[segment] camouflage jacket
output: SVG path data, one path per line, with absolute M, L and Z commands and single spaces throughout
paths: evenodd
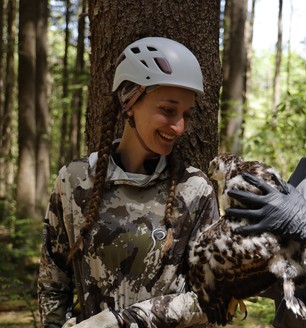
M 166 159 L 162 157 L 152 175 L 137 175 L 124 172 L 110 157 L 107 181 L 100 207 L 99 216 L 84 243 L 82 254 L 78 264 L 81 271 L 81 280 L 87 316 L 91 316 L 110 306 L 121 312 L 127 323 L 127 327 L 135 326 L 134 322 L 140 323 L 139 327 L 208 327 L 206 315 L 200 309 L 196 295 L 188 289 L 188 283 L 186 278 L 188 267 L 188 248 L 202 229 L 218 217 L 217 203 L 211 184 L 203 172 L 193 167 L 187 167 L 176 189 L 175 210 L 175 220 L 173 224 L 174 243 L 166 255 L 162 250 L 166 229 L 164 223 L 165 204 L 169 186 L 169 173 L 166 166 Z M 67 253 L 80 234 L 80 229 L 85 223 L 84 212 L 90 196 L 97 154 L 93 153 L 87 158 L 72 162 L 60 170 L 48 207 L 44 224 L 43 239 L 38 286 L 39 305 L 43 327 L 61 326 L 65 321 L 65 313 L 72 301 L 73 285 L 73 269 L 67 262 Z

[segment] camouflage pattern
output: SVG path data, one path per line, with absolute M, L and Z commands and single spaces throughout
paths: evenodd
M 188 267 L 188 248 L 193 244 L 196 234 L 218 217 L 217 203 L 211 184 L 203 172 L 193 167 L 187 168 L 176 190 L 173 230 L 175 241 L 166 255 L 163 250 L 166 229 L 164 223 L 165 206 L 169 185 L 169 175 L 166 165 L 166 159 L 162 156 L 152 176 L 129 174 L 125 172 L 110 158 L 106 187 L 101 202 L 99 216 L 85 241 L 79 265 L 82 272 L 82 285 L 87 317 L 91 316 L 110 306 L 119 311 L 127 323 L 127 327 L 137 327 L 139 322 L 145 327 L 208 327 L 206 315 L 200 309 L 196 295 L 189 291 L 186 279 Z M 72 301 L 73 293 L 73 270 L 66 260 L 68 251 L 78 238 L 81 229 L 85 224 L 84 212 L 91 193 L 92 177 L 95 173 L 95 165 L 97 154 L 93 153 L 89 158 L 72 162 L 61 169 L 55 183 L 45 218 L 40 269 L 38 284 L 39 304 L 43 327 L 51 327 L 52 323 L 62 325 L 65 321 L 65 313 Z

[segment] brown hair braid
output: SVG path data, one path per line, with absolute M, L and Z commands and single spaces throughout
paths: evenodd
M 165 217 L 164 219 L 167 230 L 167 237 L 163 249 L 166 253 L 169 250 L 173 243 L 174 238 L 173 237 L 173 231 L 172 226 L 174 218 L 173 213 L 175 194 L 176 187 L 185 169 L 185 166 L 182 160 L 178 160 L 174 149 L 173 152 L 168 156 L 168 160 L 170 172 L 170 184 L 168 196 L 166 203 L 165 213 Z
M 173 208 L 174 204 L 173 203 L 175 194 L 175 190 L 177 183 L 175 179 L 171 179 L 167 202 L 166 201 L 165 218 L 165 225 L 167 229 L 167 237 L 163 248 L 166 253 L 172 245 L 174 240 L 173 235 L 172 223 L 173 217 Z
M 116 126 L 118 113 L 120 105 L 116 96 L 112 97 L 112 104 L 110 110 L 106 110 L 103 112 L 101 132 L 99 144 L 98 158 L 96 166 L 96 170 L 94 178 L 92 192 L 91 197 L 88 204 L 85 216 L 86 220 L 86 224 L 80 231 L 80 235 L 78 239 L 71 249 L 68 255 L 68 262 L 70 262 L 75 254 L 78 250 L 92 227 L 94 222 L 98 215 L 99 207 L 102 194 L 103 193 L 111 149 L 112 143 L 115 137 Z

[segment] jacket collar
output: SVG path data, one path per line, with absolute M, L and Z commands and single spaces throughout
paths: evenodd
M 116 163 L 112 154 L 109 158 L 108 173 L 107 171 L 106 184 L 113 184 L 117 185 L 122 184 L 126 184 L 139 187 L 146 187 L 150 185 L 154 184 L 159 180 L 163 180 L 168 178 L 169 174 L 167 169 L 167 160 L 165 156 L 161 156 L 152 174 L 140 174 L 130 173 L 125 171 L 119 166 Z M 98 157 L 98 152 L 92 152 L 89 157 L 89 170 L 91 176 L 95 174 L 96 165 Z M 113 142 L 116 143 L 120 143 L 120 139 Z

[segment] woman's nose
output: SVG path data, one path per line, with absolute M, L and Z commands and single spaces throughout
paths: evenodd
M 184 118 L 182 117 L 175 119 L 175 122 L 172 123 L 171 127 L 176 134 L 178 136 L 184 133 L 186 129 L 186 123 Z

